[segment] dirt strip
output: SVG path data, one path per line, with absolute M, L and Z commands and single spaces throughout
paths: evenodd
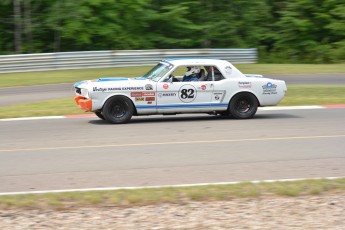
M 125 208 L 121 207 L 73 208 L 66 210 L 19 210 L 21 209 L 0 210 L 0 229 L 4 230 L 21 229 L 139 229 L 285 229 L 345 229 L 345 193 L 333 193 L 335 192 L 317 196 L 280 197 L 240 198 L 227 201 L 218 202 L 193 202 L 185 204 L 165 204 L 137 207 L 129 207 Z

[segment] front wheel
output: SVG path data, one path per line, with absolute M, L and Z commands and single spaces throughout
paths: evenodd
M 258 101 L 256 97 L 253 94 L 249 93 L 240 93 L 236 95 L 231 99 L 229 108 L 229 112 L 234 118 L 241 119 L 247 119 L 252 118 L 255 114 L 257 110 L 258 106 Z
M 105 120 L 105 119 L 101 111 L 96 111 L 95 114 L 96 116 L 103 120 Z
M 124 96 L 114 96 L 106 101 L 103 108 L 102 113 L 105 119 L 106 120 L 111 123 L 116 124 L 121 124 L 126 123 L 130 120 L 132 116 L 134 111 L 134 107 L 131 100 Z

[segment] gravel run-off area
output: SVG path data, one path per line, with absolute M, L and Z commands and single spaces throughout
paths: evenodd
M 133 207 L 95 207 L 71 208 L 67 210 L 9 209 L 0 209 L 0 230 L 31 229 L 142 229 L 276 229 L 340 229 L 345 229 L 345 192 L 333 192 L 316 196 L 283 197 L 271 196 L 265 196 L 257 198 L 238 198 L 226 201 L 192 202 L 184 204 L 164 204 Z

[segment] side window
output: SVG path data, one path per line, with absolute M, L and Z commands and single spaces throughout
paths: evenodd
M 178 68 L 174 70 L 172 74 L 170 76 L 169 81 L 179 82 L 188 81 L 206 81 L 206 72 L 203 66 L 179 66 Z
M 219 81 L 225 79 L 221 72 L 219 71 L 217 67 L 213 66 L 206 66 L 204 67 L 206 71 L 206 75 L 205 79 L 208 81 L 212 81 L 214 78 L 214 81 Z
M 206 81 L 207 80 L 206 77 L 206 71 L 201 65 L 200 67 L 200 71 L 198 75 L 199 82 L 200 81 Z

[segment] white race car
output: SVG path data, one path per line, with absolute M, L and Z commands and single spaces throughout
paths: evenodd
M 246 75 L 242 73 L 228 61 L 218 59 L 186 58 L 164 60 L 160 62 L 142 77 L 134 78 L 104 78 L 79 82 L 74 85 L 76 94 L 75 100 L 81 109 L 94 112 L 98 117 L 112 123 L 127 123 L 133 115 L 171 114 L 192 113 L 201 113 L 218 114 L 239 119 L 253 118 L 259 106 L 265 106 L 276 105 L 284 98 L 287 88 L 284 81 L 265 78 L 260 75 Z

